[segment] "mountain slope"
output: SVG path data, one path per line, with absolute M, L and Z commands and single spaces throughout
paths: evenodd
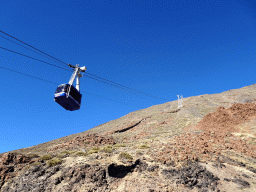
M 183 108 L 177 109 L 178 101 L 169 102 L 130 113 L 120 118 L 98 126 L 90 130 L 34 146 L 13 151 L 8 153 L 0 154 L 0 191 L 128 191 L 203 191 L 212 190 L 235 191 L 243 189 L 243 191 L 255 191 L 256 187 L 256 101 L 256 84 L 239 89 L 231 90 L 218 94 L 196 96 L 183 99 Z

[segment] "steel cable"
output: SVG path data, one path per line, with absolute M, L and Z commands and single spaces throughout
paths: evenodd
M 55 60 L 48 57 L 35 51 L 24 46 L 20 44 L 5 37 L 1 35 L 0 36 L 1 37 L 9 41 L 22 47 L 32 52 L 37 54 L 50 60 L 59 64 L 61 64 Z
M 0 47 L 0 49 L 2 49 L 13 53 L 18 54 L 23 56 L 37 61 L 42 62 L 49 65 L 60 68 L 61 69 L 68 71 L 72 71 L 71 70 L 67 69 L 64 68 L 50 63 L 37 59 L 23 54 L 21 53 L 15 52 L 17 51 L 10 50 L 6 48 L 2 47 Z
M 30 75 L 29 75 L 25 73 L 20 72 L 7 68 L 0 66 L 0 68 L 14 72 L 20 74 L 33 78 L 43 81 L 47 82 L 52 84 L 59 85 L 58 83 L 50 81 L 40 78 Z M 125 103 L 121 102 L 111 99 L 107 98 L 97 95 L 87 92 L 83 91 L 81 91 L 81 93 L 85 93 L 90 95 L 95 96 L 108 100 L 115 102 L 116 102 L 126 105 L 134 107 L 138 107 L 136 106 Z
M 20 42 L 38 51 L 56 60 L 66 65 L 66 63 L 62 61 L 61 61 L 54 57 L 36 48 L 18 39 L 2 31 L 0 31 L 2 33 Z
M 87 75 L 87 77 L 101 82 L 115 87 L 120 88 L 123 90 L 125 89 L 128 90 L 132 91 L 133 93 L 135 92 L 142 95 L 147 96 L 154 98 L 163 100 L 167 101 L 166 99 L 148 94 L 137 90 L 123 85 L 103 78 L 96 75 L 90 74 L 92 73 L 85 72 Z M 0 31 L 2 33 L 24 44 L 46 55 L 62 63 L 58 63 L 67 66 L 68 64 L 46 53 L 24 42 L 2 31 Z M 42 62 L 48 64 L 65 70 L 70 71 L 70 70 L 62 68 L 44 61 L 28 56 L 11 50 L 1 47 L 0 48 L 1 48 L 14 53 L 19 54 L 26 57 Z M 27 48 L 17 43 L 2 36 L 0 36 L 8 40 L 25 48 L 29 50 L 34 52 L 34 51 Z M 110 83 L 107 83 L 108 81 Z M 40 55 L 42 56 L 41 53 Z M 91 76 L 93 76 L 93 77 L 90 77 Z M 96 78 L 93 78 L 94 77 L 96 77 Z M 98 79 L 103 79 L 101 80 Z M 107 82 L 105 82 L 106 80 Z
M 72 72 L 72 70 L 66 69 L 56 65 L 40 60 L 30 56 L 25 55 L 21 53 L 19 53 L 15 51 L 7 49 L 3 47 L 0 47 L 0 49 L 2 49 L 13 53 L 18 54 L 31 59 L 47 64 L 53 66 L 67 71 Z M 89 73 L 85 73 L 87 74 L 85 76 L 87 77 L 95 80 L 109 85 L 120 89 L 124 91 L 127 91 L 127 87 L 126 90 L 124 86 L 123 88 L 115 84 L 113 84 L 103 81 L 99 79 L 97 79 L 93 77 L 91 77 L 87 75 Z M 148 100 L 148 98 L 142 97 L 138 95 L 133 92 L 136 96 L 143 98 Z M 91 73 L 90 75 L 92 75 Z

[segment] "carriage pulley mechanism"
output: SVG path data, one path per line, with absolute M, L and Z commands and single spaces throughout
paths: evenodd
M 58 86 L 55 92 L 54 97 L 54 101 L 55 101 L 60 105 L 67 110 L 72 111 L 80 109 L 81 103 L 81 98 L 82 96 L 80 92 L 80 77 L 82 77 L 82 76 L 81 72 L 85 72 L 87 68 L 85 66 L 81 67 L 79 67 L 79 64 L 75 65 L 68 64 L 69 67 L 74 68 L 74 71 L 68 83 L 69 84 L 62 84 Z M 76 77 L 76 87 L 73 86 L 73 84 Z

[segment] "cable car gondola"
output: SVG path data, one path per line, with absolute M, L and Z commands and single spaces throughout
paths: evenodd
M 70 64 L 69 65 L 70 67 L 75 68 L 75 69 L 72 75 L 68 84 L 62 84 L 58 86 L 55 92 L 54 97 L 54 101 L 56 102 L 64 108 L 70 111 L 79 110 L 81 105 L 81 98 L 82 96 L 80 92 L 80 77 L 82 77 L 83 76 L 79 73 L 81 72 L 85 72 L 86 68 L 87 67 L 83 67 L 79 68 L 79 65 L 74 66 Z M 77 75 L 76 89 L 73 85 L 75 79 Z

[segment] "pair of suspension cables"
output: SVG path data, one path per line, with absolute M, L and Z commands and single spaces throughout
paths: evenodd
M 28 50 L 46 58 L 58 64 L 58 65 L 47 62 L 27 55 L 8 49 L 0 46 L 0 49 L 11 52 L 15 54 L 17 54 L 43 63 L 49 65 L 68 71 L 72 72 L 72 70 L 68 67 L 68 63 L 66 63 L 42 51 L 18 39 L 5 32 L 1 31 L 0 32 L 1 33 L 0 37 L 5 39 L 22 47 Z M 109 85 L 123 90 L 124 91 L 132 93 L 136 95 L 145 99 L 153 98 L 156 99 L 167 100 L 160 97 L 154 96 L 140 91 L 109 80 L 87 72 L 85 72 L 84 75 L 85 76 L 92 79 Z M 4 69 L 21 74 L 41 80 L 50 83 L 57 84 L 57 83 L 43 79 L 23 73 L 10 69 L 3 67 L 0 66 L 0 68 Z M 85 93 L 106 99 L 108 99 L 103 97 L 86 92 Z M 118 102 L 118 101 L 110 99 L 107 100 L 109 100 Z M 126 104 L 127 103 L 119 102 L 120 103 Z

